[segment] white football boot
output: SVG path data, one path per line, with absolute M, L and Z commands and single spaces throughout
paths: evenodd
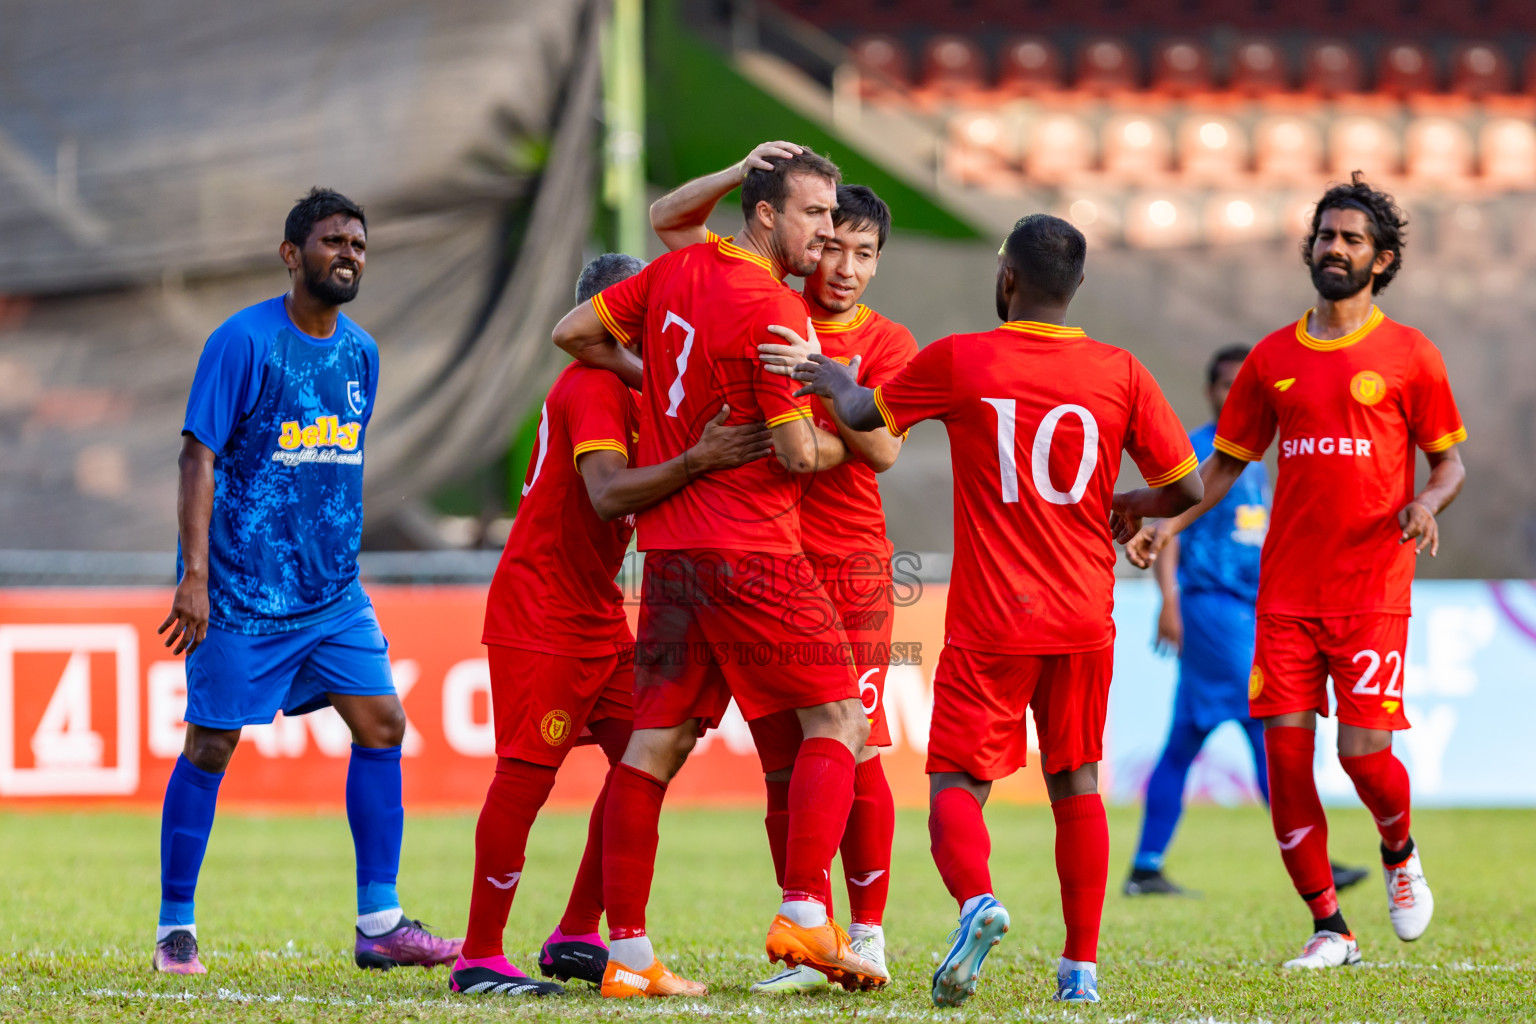
M 1312 969 L 1338 967 L 1359 964 L 1362 960 L 1357 941 L 1350 935 L 1344 935 L 1330 930 L 1319 930 L 1308 939 L 1300 956 L 1284 963 L 1282 967 L 1292 969 Z
M 830 984 L 824 975 L 807 965 L 801 964 L 783 970 L 769 978 L 753 983 L 750 990 L 753 994 L 772 995 L 804 993 L 826 989 Z
M 885 938 L 882 926 L 876 925 L 872 926 L 854 923 L 850 928 L 851 948 L 854 953 L 863 957 L 879 969 L 878 974 L 889 982 L 890 977 L 885 955 Z
M 1387 893 L 1390 919 L 1397 936 L 1404 941 L 1414 941 L 1425 932 L 1433 915 L 1434 903 L 1432 893 L 1425 878 L 1417 848 L 1406 860 L 1397 865 L 1383 867 Z

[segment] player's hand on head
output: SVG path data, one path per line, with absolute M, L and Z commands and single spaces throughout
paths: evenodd
M 741 163 L 741 172 L 743 179 L 751 169 L 771 171 L 774 165 L 771 160 L 788 160 L 803 152 L 802 147 L 786 141 L 770 141 L 761 143 L 753 149 Z
M 807 360 L 812 353 L 821 353 L 821 348 L 813 326 L 808 320 L 805 338 L 790 328 L 774 325 L 767 328 L 770 333 L 785 339 L 783 344 L 764 343 L 758 346 L 759 358 L 768 372 L 784 376 L 792 376 L 794 368 Z
M 695 473 L 732 468 L 772 455 L 772 433 L 763 422 L 755 422 L 726 426 L 731 407 L 726 403 L 705 425 L 699 440 L 689 452 L 689 468 Z
M 1422 553 L 1427 547 L 1432 557 L 1438 556 L 1438 524 L 1436 518 L 1425 505 L 1418 501 L 1412 501 L 1399 512 L 1398 518 L 1402 532 L 1399 544 L 1415 541 L 1415 554 Z
M 207 581 L 187 575 L 183 577 L 175 592 L 171 611 L 157 629 L 157 633 L 164 634 L 170 630 L 164 642 L 165 647 L 170 648 L 174 644 L 173 655 L 192 652 L 206 638 L 209 616 L 209 602 Z

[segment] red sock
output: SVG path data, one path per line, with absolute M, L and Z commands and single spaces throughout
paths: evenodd
M 946 888 L 961 906 L 971 897 L 989 893 L 992 889 L 988 864 L 991 846 L 980 804 L 970 792 L 962 788 L 952 787 L 940 791 L 931 800 L 929 824 L 932 856 Z
M 1097 962 L 1097 946 L 1108 875 L 1109 837 L 1106 815 L 1100 794 L 1092 793 L 1065 798 L 1051 805 L 1056 824 L 1055 854 L 1066 932 L 1063 956 L 1072 960 Z
M 565 911 L 558 927 L 565 935 L 581 935 L 597 932 L 604 906 L 603 895 L 603 827 L 607 800 L 615 769 L 610 769 L 590 814 L 587 840 Z
M 830 866 L 846 827 L 853 798 L 854 755 L 844 744 L 834 739 L 817 737 L 804 740 L 799 748 L 790 782 L 785 874 L 783 897 L 784 901 L 813 900 L 824 904 L 828 902 Z
M 566 935 L 588 934 L 597 932 L 604 905 L 602 888 L 603 824 L 607 797 L 613 773 L 612 769 L 623 755 L 633 725 L 630 721 L 608 718 L 589 723 L 589 728 L 607 758 L 610 769 L 590 815 L 587 841 L 564 915 L 558 927 Z
M 876 756 L 857 765 L 854 778 L 854 800 L 841 845 L 843 870 L 847 881 L 851 922 L 877 926 L 881 924 L 888 895 L 895 813 L 893 797 L 880 757 Z
M 654 872 L 658 835 L 658 822 L 667 785 L 647 773 L 621 763 L 612 770 L 604 817 L 603 878 L 610 939 L 639 937 L 645 935 L 645 913 Z
M 1269 779 L 1272 824 L 1285 866 L 1298 893 L 1305 895 L 1321 893 L 1332 888 L 1332 873 L 1327 850 L 1327 823 L 1316 787 L 1314 773 L 1314 731 L 1299 727 L 1276 727 L 1265 730 L 1266 759 Z
M 767 794 L 767 808 L 765 818 L 765 827 L 775 872 L 776 883 L 782 889 L 784 885 L 788 835 L 790 781 L 765 779 Z
M 1410 781 L 1405 768 L 1389 747 L 1375 753 L 1356 757 L 1340 757 L 1340 763 L 1355 785 L 1357 793 L 1372 815 L 1387 849 L 1398 850 L 1406 844 L 1410 833 Z
M 468 927 L 462 954 L 469 959 L 503 955 L 503 934 L 525 860 L 527 838 L 532 824 L 555 782 L 556 769 L 500 757 L 478 821 L 475 837 L 475 872 L 471 892 Z

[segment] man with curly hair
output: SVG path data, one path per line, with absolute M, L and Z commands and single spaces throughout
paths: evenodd
M 1327 679 L 1334 679 L 1340 761 L 1379 829 L 1391 924 L 1402 941 L 1416 940 L 1428 927 L 1434 904 L 1411 833 L 1408 772 L 1392 753 L 1392 734 L 1410 727 L 1404 712 L 1404 659 L 1415 556 L 1438 551 L 1438 515 L 1459 493 L 1466 474 L 1455 446 L 1467 438 L 1439 351 L 1421 332 L 1386 318 L 1373 301 L 1400 270 L 1406 219 L 1388 194 L 1372 189 L 1356 171 L 1350 184 L 1331 187 L 1318 203 L 1302 253 L 1316 290 L 1316 305 L 1295 322 L 1265 337 L 1242 363 L 1221 413 L 1210 457 L 1201 466 L 1205 498 L 1182 515 L 1140 527 L 1134 520 L 1117 524 L 1132 562 L 1145 569 L 1181 530 L 1222 500 L 1250 462 L 1258 461 L 1279 433 L 1279 467 L 1270 530 L 1262 551 L 1255 658 L 1249 682 L 1250 713 L 1264 720 L 1273 827 L 1287 871 L 1313 916 L 1313 935 L 1287 967 L 1320 968 L 1359 963 L 1360 950 L 1340 911 L 1328 858 L 1326 821 L 1313 776 L 1315 716 L 1329 714 Z M 1414 494 L 1414 445 L 1425 451 L 1430 471 L 1426 487 Z

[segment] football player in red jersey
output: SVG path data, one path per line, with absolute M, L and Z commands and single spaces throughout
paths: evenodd
M 1410 783 L 1405 768 L 1392 753 L 1392 733 L 1410 727 L 1403 708 L 1404 657 L 1415 557 L 1438 549 L 1438 515 L 1457 496 L 1466 474 L 1455 446 L 1467 438 L 1439 351 L 1422 333 L 1386 318 L 1373 301 L 1401 268 L 1404 218 L 1389 195 L 1371 188 L 1356 171 L 1351 183 L 1329 189 L 1316 207 L 1303 255 L 1316 289 L 1316 305 L 1299 319 L 1264 338 L 1241 366 L 1219 420 L 1212 454 L 1201 466 L 1206 498 L 1183 515 L 1142 527 L 1127 546 L 1127 557 L 1144 569 L 1185 525 L 1221 500 L 1248 463 L 1259 460 L 1279 433 L 1279 466 L 1271 524 L 1262 552 L 1255 659 L 1249 689 L 1251 714 L 1265 720 L 1272 823 L 1287 870 L 1313 915 L 1313 934 L 1289 967 L 1322 968 L 1360 962 L 1359 948 L 1340 911 L 1327 856 L 1327 823 L 1312 774 L 1316 716 L 1329 714 L 1326 680 L 1334 679 L 1340 761 L 1379 830 L 1391 921 L 1399 938 L 1409 942 L 1424 933 L 1434 905 L 1410 831 Z M 1430 469 L 1426 487 L 1414 494 L 1414 445 L 1425 452 Z M 1123 523 L 1123 537 L 1140 524 Z
M 854 803 L 840 847 L 850 906 L 849 934 L 857 951 L 887 971 L 882 920 L 888 894 L 895 810 L 878 749 L 891 743 L 883 700 L 885 676 L 890 662 L 892 620 L 891 553 L 876 476 L 894 464 L 903 440 L 885 433 L 842 430 L 818 399 L 813 402 L 818 427 L 838 433 L 854 455 L 848 462 L 814 477 L 801 505 L 804 546 L 851 642 L 861 699 L 870 722 L 870 738 L 857 756 Z M 871 387 L 891 379 L 918 353 L 911 332 L 860 302 L 876 271 L 892 223 L 888 206 L 867 186 L 839 185 L 832 237 L 802 290 L 822 353 L 844 361 L 860 358 L 860 380 Z M 651 208 L 652 227 L 670 250 L 709 240 L 706 222 L 718 202 L 739 186 L 748 169 L 772 169 L 771 159 L 789 159 L 801 150 L 793 143 L 768 141 L 726 170 L 691 181 L 656 201 Z M 777 876 L 783 882 L 791 769 L 801 737 L 796 715 L 782 711 L 750 723 L 765 773 L 768 802 L 766 825 Z M 815 990 L 828 984 L 823 974 L 801 964 L 753 985 L 752 991 L 769 994 Z M 810 351 L 782 345 L 760 346 L 765 363 L 786 373 Z
M 569 750 L 582 743 L 599 743 L 612 765 L 619 759 L 632 729 L 632 639 L 616 582 L 637 513 L 705 474 L 764 458 L 771 452 L 768 430 L 757 422 L 725 427 L 726 408 L 706 423 L 700 438 L 684 455 L 643 469 L 632 466 L 639 424 L 636 397 L 615 374 L 576 363 L 561 372 L 542 406 L 537 447 L 530 461 L 518 513 L 491 586 L 483 639 L 488 647 L 498 760 L 476 831 L 476 860 L 466 941 L 449 977 L 452 991 L 516 996 L 559 994 L 560 985 L 530 978 L 505 959 L 502 935 L 522 873 L 529 831 Z M 541 951 L 540 968 L 544 976 L 601 983 L 608 951 L 597 932 L 602 909 L 603 820 L 609 787 L 606 782 L 593 808 L 586 847 L 565 914 Z M 577 284 L 578 302 L 638 272 L 645 266 L 633 257 L 609 253 L 588 263 Z
M 993 782 L 1024 766 L 1027 747 L 1025 707 L 1033 709 L 1047 790 L 1057 825 L 1056 856 L 1067 938 L 1057 973 L 1057 1000 L 1097 1002 L 1096 948 L 1108 869 L 1108 830 L 1097 781 L 1112 664 L 1114 560 L 1110 512 L 1121 516 L 1174 515 L 1199 501 L 1201 488 L 1191 443 L 1151 375 L 1130 353 L 1089 339 L 1081 329 L 1065 326 L 1067 308 L 1082 279 L 1086 245 L 1081 233 L 1061 219 L 1035 214 L 1018 221 L 1000 251 L 996 302 L 1003 324 L 988 333 L 948 336 L 930 344 L 894 379 L 872 390 L 859 384 L 853 368 L 816 353 L 794 371 L 809 392 L 831 402 L 840 421 L 856 431 L 884 427 L 897 436 L 925 418 L 942 420 L 949 433 L 954 471 L 956 547 L 946 623 L 946 643 L 936 672 L 928 762 L 932 851 L 941 876 L 961 909 L 955 941 L 933 976 L 932 996 L 937 1005 L 960 1005 L 974 992 L 984 957 L 1008 929 L 1009 914 L 994 894 L 988 867 L 990 840 L 981 811 Z M 1122 451 L 1131 454 L 1148 486 L 1113 494 Z
M 782 283 L 786 274 L 810 274 L 831 237 L 839 173 L 832 163 L 808 150 L 747 175 L 741 192 L 745 225 L 734 239 L 715 239 L 661 256 L 641 272 L 571 311 L 555 329 L 555 343 L 585 362 L 643 379 L 640 466 L 662 461 L 692 443 L 706 414 L 728 398 L 735 417 L 763 421 L 772 429 L 775 457 L 705 478 L 638 516 L 639 547 L 647 552 L 635 671 L 635 729 L 613 779 L 605 820 L 604 890 L 612 944 L 602 991 L 609 998 L 693 994 L 704 987 L 678 978 L 656 959 L 644 927 L 663 793 L 703 729 L 717 724 L 733 696 L 747 721 L 792 709 L 804 731 L 791 774 L 783 901 L 765 943 L 771 960 L 807 963 L 847 988 L 876 988 L 887 981 L 877 966 L 851 950 L 851 939 L 825 913 L 826 878 L 853 800 L 854 755 L 868 739 L 868 725 L 835 609 L 801 553 L 799 515 L 804 476 L 840 464 L 849 454 L 840 438 L 813 425 L 811 404 L 793 396 L 793 383 L 762 369 L 756 346 L 774 341 L 769 325 L 808 323 L 805 301 Z M 631 349 L 643 336 L 644 361 Z

